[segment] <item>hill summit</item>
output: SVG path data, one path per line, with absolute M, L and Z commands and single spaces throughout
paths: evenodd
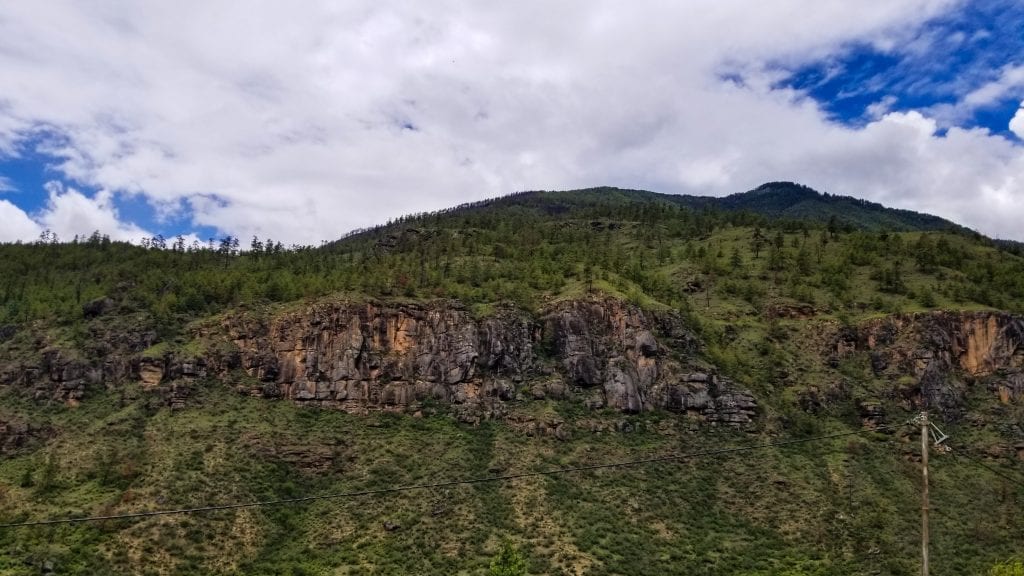
M 487 200 L 476 204 L 489 205 L 513 205 L 517 203 L 537 202 L 555 205 L 562 204 L 565 210 L 571 208 L 574 202 L 586 204 L 601 203 L 624 205 L 632 203 L 663 203 L 700 211 L 719 211 L 754 214 L 772 220 L 800 220 L 821 223 L 831 223 L 850 229 L 900 231 L 928 231 L 953 230 L 968 232 L 966 228 L 940 217 L 908 210 L 891 208 L 859 198 L 821 193 L 807 186 L 791 182 L 768 182 L 748 191 L 721 197 L 668 194 L 610 187 L 601 187 L 559 192 L 525 192 L 494 200 Z

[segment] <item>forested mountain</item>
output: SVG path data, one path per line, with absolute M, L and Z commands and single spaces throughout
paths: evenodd
M 692 200 L 688 197 L 680 197 L 681 203 L 694 207 L 708 206 L 719 209 L 735 211 L 746 211 L 774 218 L 806 219 L 821 222 L 835 221 L 843 225 L 869 230 L 912 231 L 964 230 L 958 225 L 938 217 L 907 210 L 887 208 L 879 204 L 851 197 L 822 194 L 808 187 L 790 182 L 774 182 L 765 184 L 748 192 L 735 194 L 722 198 L 701 198 Z
M 560 192 L 527 192 L 402 219 L 316 247 L 285 247 L 271 239 L 212 239 L 205 246 L 157 237 L 139 246 L 93 237 L 0 246 L 0 523 L 284 499 L 606 464 L 673 454 L 705 454 L 684 460 L 266 507 L 38 527 L 0 528 L 0 574 L 60 573 L 231 574 L 483 574 L 503 546 L 518 549 L 533 574 L 917 574 L 919 487 L 916 430 L 906 422 L 924 408 L 950 437 L 954 452 L 933 455 L 933 574 L 977 574 L 1022 552 L 1024 491 L 1024 262 L 1013 245 L 995 242 L 940 218 L 816 192 L 796 184 L 774 183 L 725 198 L 685 197 L 607 188 Z M 760 445 L 739 455 L 716 451 Z

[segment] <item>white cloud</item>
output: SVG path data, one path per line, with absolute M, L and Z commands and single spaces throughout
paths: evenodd
M 768 180 L 793 179 L 826 190 L 934 212 L 997 235 L 1016 236 L 1024 210 L 1021 186 L 1022 147 L 982 131 L 950 130 L 947 136 L 936 136 L 936 121 L 921 114 L 892 114 L 885 99 L 873 108 L 873 121 L 861 129 L 836 125 L 804 94 L 773 87 L 780 76 L 778 68 L 824 58 L 855 40 L 893 46 L 911 41 L 915 27 L 956 4 L 947 0 L 781 1 L 761 6 L 738 0 L 698 3 L 584 1 L 497 3 L 304 3 L 301 10 L 278 3 L 239 4 L 225 0 L 146 4 L 114 2 L 101 9 L 67 1 L 9 3 L 0 8 L 0 154 L 30 135 L 53 134 L 43 148 L 59 159 L 58 170 L 84 187 L 143 195 L 164 211 L 187 205 L 196 222 L 246 239 L 254 233 L 288 242 L 316 242 L 405 213 L 426 210 L 525 189 L 549 189 L 609 184 L 676 192 L 722 194 L 748 189 Z M 67 189 L 52 197 L 46 220 L 70 230 L 101 225 L 125 238 L 145 231 L 118 222 L 110 191 L 91 197 Z M 721 80 L 723 73 L 740 71 L 743 85 Z M 979 198 L 998 203 L 999 210 L 987 210 Z
M 1019 138 L 1024 140 L 1024 102 L 1022 102 L 1021 106 L 1011 120 L 1008 127 L 1010 131 L 1014 133 Z
M 972 108 L 984 107 L 996 103 L 1007 96 L 1024 89 L 1024 65 L 1018 66 L 1007 66 L 1001 72 L 999 78 L 984 85 L 968 93 L 963 99 L 963 104 Z
M 70 240 L 75 236 L 86 237 L 96 231 L 109 235 L 112 239 L 139 242 L 142 238 L 153 235 L 138 227 L 121 220 L 113 204 L 113 195 L 107 191 L 101 191 L 93 197 L 89 197 L 72 188 L 68 188 L 57 182 L 49 182 L 46 187 L 49 196 L 46 207 L 35 218 L 37 225 L 56 233 L 61 240 Z
M 113 204 L 113 194 L 108 191 L 101 191 L 92 197 L 52 180 L 45 185 L 48 198 L 46 204 L 38 213 L 31 215 L 7 200 L 0 200 L 0 242 L 27 241 L 36 240 L 45 229 L 54 232 L 62 241 L 68 241 L 76 237 L 86 237 L 97 231 L 109 235 L 112 239 L 135 242 L 154 235 L 139 227 L 122 220 Z M 187 244 L 198 238 L 188 235 Z
M 929 113 L 940 121 L 943 126 L 955 126 L 971 118 L 977 110 L 991 107 L 1009 98 L 1016 98 L 1024 94 L 1024 65 L 1008 65 L 1001 69 L 996 79 L 985 83 L 968 91 L 956 102 L 936 105 L 929 109 Z
M 3 224 L 0 228 L 0 242 L 8 242 L 34 240 L 39 236 L 43 229 L 18 207 L 6 200 L 0 199 L 0 220 Z
M 876 120 L 890 112 L 893 106 L 897 101 L 896 97 L 891 95 L 887 95 L 880 100 L 867 106 L 866 111 L 866 116 L 872 120 Z
M 17 191 L 17 188 L 9 178 L 0 175 L 0 193 Z

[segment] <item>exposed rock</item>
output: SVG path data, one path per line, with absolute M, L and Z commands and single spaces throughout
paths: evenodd
M 29 447 L 35 442 L 53 436 L 52 429 L 38 427 L 19 420 L 0 420 L 0 455 L 10 455 Z
M 164 390 L 164 394 L 167 400 L 168 406 L 173 410 L 179 410 L 186 407 L 186 402 L 192 392 L 192 388 L 187 382 L 181 381 L 174 381 L 167 386 Z
M 301 471 L 312 473 L 325 473 L 337 468 L 346 458 L 346 447 L 340 444 L 332 445 L 301 443 L 286 443 L 271 445 L 267 445 L 266 440 L 257 436 L 244 437 L 242 441 L 252 447 L 253 451 L 263 457 L 284 462 Z
M 96 383 L 102 380 L 102 376 L 85 362 L 59 349 L 49 348 L 43 351 L 39 366 L 22 366 L 24 384 L 32 386 L 34 390 L 35 399 L 61 400 L 74 403 L 84 398 L 86 383 Z
M 53 342 L 51 334 L 38 330 L 38 326 L 24 325 L 17 327 L 26 333 L 25 344 L 5 344 L 4 352 L 14 352 L 0 359 L 0 385 L 19 389 L 38 402 L 58 401 L 73 405 L 83 399 L 91 387 L 121 383 L 136 376 L 139 361 L 134 355 L 151 346 L 156 338 L 155 333 L 136 317 L 117 316 L 111 314 L 86 323 L 87 337 L 83 338 L 80 347 L 76 348 Z
M 544 317 L 544 332 L 550 334 L 569 385 L 590 388 L 600 386 L 604 393 L 602 398 L 593 398 L 587 403 L 594 405 L 599 404 L 626 412 L 637 412 L 665 406 L 661 395 L 652 396 L 657 385 L 673 385 L 672 373 L 681 371 L 675 362 L 661 357 L 661 348 L 652 330 L 657 322 L 639 308 L 627 305 L 618 300 L 607 299 L 603 300 L 580 300 L 561 303 Z M 682 334 L 679 326 L 670 326 L 670 321 L 663 321 L 676 340 L 683 339 L 689 343 L 693 336 Z M 674 370 L 665 370 L 667 364 L 672 364 Z
M 438 301 L 427 304 L 390 304 L 373 301 L 325 303 L 269 319 L 240 315 L 226 318 L 219 330 L 206 336 L 225 335 L 237 351 L 236 355 L 207 355 L 206 366 L 223 375 L 238 366 L 263 384 L 247 392 L 259 396 L 284 398 L 359 413 L 379 410 L 417 412 L 429 401 L 455 406 L 458 419 L 472 424 L 504 414 L 503 404 L 518 399 L 575 399 L 594 409 L 608 407 L 628 413 L 662 408 L 695 412 L 710 423 L 748 424 L 757 410 L 752 397 L 724 378 L 693 376 L 676 358 L 698 351 L 699 343 L 677 315 L 655 315 L 618 300 L 596 298 L 561 302 L 551 307 L 538 320 L 510 306 L 502 306 L 491 316 L 477 320 L 456 302 Z M 159 377 L 159 362 L 149 361 L 150 380 Z M 546 349 L 554 358 L 544 359 L 537 351 Z
M 265 322 L 236 317 L 225 322 L 224 329 L 239 350 L 237 360 L 240 367 L 259 380 L 275 383 L 280 396 L 358 412 L 379 409 L 405 409 L 430 399 L 457 404 L 476 402 L 481 396 L 513 397 L 514 384 L 530 372 L 533 358 L 530 322 L 513 314 L 503 314 L 478 323 L 462 308 L 447 302 L 430 308 L 413 305 L 390 306 L 372 303 L 322 305 Z M 223 373 L 235 363 L 229 358 L 210 358 L 210 363 Z
M 1005 403 L 1018 401 L 1024 394 L 1024 318 L 1000 312 L 932 312 L 920 314 L 900 314 L 870 321 L 858 328 L 840 327 L 825 354 L 833 366 L 837 366 L 841 358 L 857 351 L 868 353 L 875 376 L 896 379 L 902 376 L 912 376 L 917 384 L 911 389 L 894 385 L 893 394 L 906 400 L 908 409 L 918 409 L 923 406 L 935 411 L 948 420 L 957 420 L 965 414 L 968 382 L 1002 373 L 1006 375 L 990 388 Z
M 685 413 L 699 417 L 713 424 L 722 424 L 732 426 L 741 426 L 751 421 L 756 414 L 757 406 L 753 396 L 737 387 L 731 380 L 711 374 L 696 372 L 680 376 L 677 381 L 658 386 L 658 406 L 674 412 Z
M 560 378 L 548 378 L 550 379 L 540 380 L 532 383 L 529 389 L 530 397 L 536 400 L 550 399 L 555 400 L 562 400 L 567 398 L 569 393 L 568 389 L 564 381 Z
M 432 405 L 445 406 L 457 419 L 472 424 L 507 415 L 509 403 L 536 400 L 574 401 L 595 410 L 607 408 L 627 413 L 664 409 L 690 414 L 703 422 L 741 426 L 750 423 L 757 410 L 752 396 L 729 380 L 692 364 L 702 346 L 680 315 L 670 312 L 651 312 L 614 298 L 593 297 L 557 302 L 535 316 L 507 303 L 481 319 L 456 302 L 438 299 L 429 303 L 365 301 L 327 301 L 267 317 L 242 309 L 195 328 L 189 338 L 203 341 L 206 352 L 189 357 L 174 349 L 185 340 L 169 344 L 165 353 L 144 352 L 155 344 L 157 335 L 140 321 L 108 313 L 114 302 L 99 298 L 82 309 L 94 320 L 88 324 L 89 336 L 81 350 L 70 351 L 56 346 L 40 335 L 34 358 L 0 365 L 0 385 L 24 388 L 40 401 L 58 400 L 73 403 L 83 398 L 89 386 L 135 381 L 154 395 L 154 406 L 186 407 L 197 380 L 211 375 L 236 382 L 243 394 L 363 413 L 374 411 L 433 412 Z M 547 426 L 553 438 L 568 438 L 569 427 Z M 251 378 L 240 383 L 238 370 Z
M 138 379 L 142 382 L 144 387 L 151 389 L 157 387 L 163 379 L 164 373 L 164 364 L 162 359 L 156 358 L 142 358 L 138 370 Z
M 1018 372 L 1009 373 L 1003 380 L 997 382 L 994 387 L 997 394 L 1001 402 L 1005 404 L 1018 401 L 1024 398 L 1024 373 Z
M 881 351 L 876 350 L 871 352 L 870 356 L 872 372 L 876 375 L 880 375 L 888 368 L 889 362 L 888 355 Z

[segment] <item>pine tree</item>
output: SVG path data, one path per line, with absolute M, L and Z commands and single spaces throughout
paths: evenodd
M 730 267 L 734 272 L 740 269 L 743 265 L 743 260 L 738 248 L 734 246 L 730 259 Z

